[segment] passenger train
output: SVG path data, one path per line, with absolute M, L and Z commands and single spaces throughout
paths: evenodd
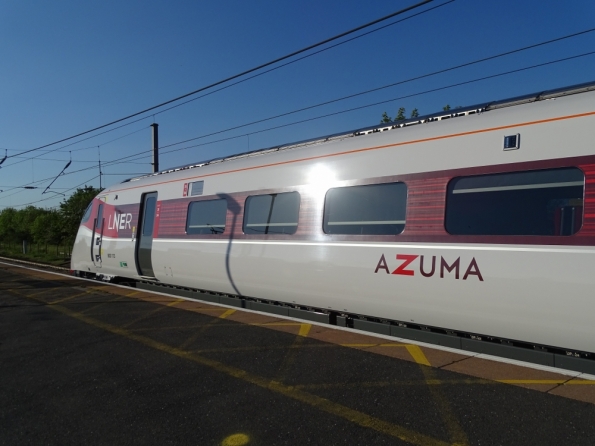
M 102 191 L 92 202 L 84 216 L 73 248 L 71 268 L 77 275 L 206 291 L 233 299 L 316 313 L 335 323 L 358 327 L 361 322 L 560 353 L 589 358 L 595 349 L 595 82 L 464 108 L 199 163 L 127 180 Z

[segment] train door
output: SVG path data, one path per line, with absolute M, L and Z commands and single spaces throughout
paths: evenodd
M 103 209 L 103 202 L 98 207 L 97 214 L 94 220 L 93 229 L 93 233 L 91 243 L 91 256 L 93 264 L 98 268 L 101 268 L 102 264 L 102 243 L 104 226 Z
M 137 233 L 136 255 L 136 262 L 139 275 L 147 277 L 154 277 L 151 258 L 151 253 L 157 201 L 157 192 L 143 194 L 141 202 L 141 208 Z

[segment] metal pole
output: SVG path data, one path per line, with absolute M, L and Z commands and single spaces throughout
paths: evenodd
M 157 123 L 153 123 L 152 125 L 151 123 L 152 130 L 153 152 L 153 173 L 157 173 L 159 170 L 158 147 L 158 125 Z
M 100 146 L 98 146 L 98 158 L 99 176 L 99 188 L 102 189 L 102 174 L 101 167 L 100 150 Z

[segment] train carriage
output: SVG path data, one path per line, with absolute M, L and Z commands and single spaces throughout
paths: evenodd
M 595 258 L 595 82 L 461 109 L 182 167 L 129 180 L 104 190 L 91 204 L 82 221 L 73 250 L 71 269 L 80 275 L 131 280 L 213 292 L 248 301 L 262 301 L 276 306 L 314 311 L 328 316 L 330 321 L 363 321 L 460 337 L 489 340 L 584 356 L 595 353 L 595 276 L 592 272 Z

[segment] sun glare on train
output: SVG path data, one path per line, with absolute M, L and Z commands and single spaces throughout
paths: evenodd
M 328 189 L 332 187 L 336 182 L 335 172 L 327 166 L 323 164 L 317 164 L 313 166 L 308 174 L 308 190 L 314 195 L 324 197 Z

